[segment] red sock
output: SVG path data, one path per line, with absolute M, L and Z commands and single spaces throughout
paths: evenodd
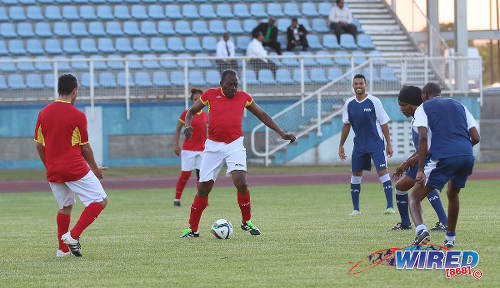
M 198 227 L 203 211 L 206 207 L 207 206 L 208 198 L 201 198 L 197 196 L 199 195 L 195 195 L 195 197 L 191 207 L 191 212 L 189 221 L 190 227 L 194 233 L 195 232 L 198 231 Z
M 69 231 L 70 219 L 71 216 L 69 215 L 58 213 L 57 216 L 58 237 L 59 246 L 59 250 L 63 251 L 64 252 L 69 252 L 69 248 L 68 247 L 61 239 L 62 235 Z
M 82 213 L 78 221 L 74 227 L 71 231 L 71 236 L 75 239 L 79 239 L 80 236 L 83 231 L 84 230 L 96 219 L 103 209 L 102 205 L 100 203 L 94 202 L 85 208 Z
M 179 199 L 180 200 L 185 186 L 191 175 L 192 171 L 181 171 L 181 174 L 178 180 L 176 187 L 176 192 L 175 199 Z
M 250 191 L 249 191 L 245 194 L 243 194 L 237 193 L 237 198 L 239 206 L 241 211 L 242 217 L 242 222 L 245 222 L 251 219 L 251 210 Z

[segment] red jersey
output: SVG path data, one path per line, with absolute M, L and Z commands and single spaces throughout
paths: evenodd
M 200 99 L 204 105 L 209 105 L 209 133 L 208 138 L 213 141 L 220 142 L 230 143 L 242 136 L 242 119 L 244 109 L 253 103 L 253 100 L 251 96 L 245 92 L 238 90 L 233 98 L 229 98 L 224 95 L 221 88 L 207 89 L 201 96 Z
M 48 105 L 39 112 L 35 132 L 35 136 L 34 140 L 44 146 L 44 160 L 47 171 L 47 181 L 60 183 L 79 180 L 87 174 L 90 170 L 82 155 L 82 151 L 80 145 L 88 144 L 87 122 L 85 114 L 79 110 L 69 102 L 58 100 Z
M 208 117 L 207 113 L 201 111 L 196 114 L 193 118 L 191 125 L 192 129 L 192 134 L 191 139 L 185 139 L 181 150 L 198 151 L 203 151 L 205 146 L 205 142 L 207 138 L 206 134 L 206 129 L 208 121 Z M 189 110 L 185 110 L 180 116 L 179 121 L 185 124 L 185 118 L 188 111 Z

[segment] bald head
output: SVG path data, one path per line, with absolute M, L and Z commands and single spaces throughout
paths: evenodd
M 229 98 L 233 98 L 235 95 L 237 91 L 238 83 L 238 78 L 237 73 L 233 70 L 224 70 L 222 74 L 220 84 L 221 87 L 224 95 Z

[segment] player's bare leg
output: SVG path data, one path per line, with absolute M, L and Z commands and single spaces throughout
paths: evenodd
M 242 217 L 242 221 L 241 228 L 246 231 L 248 231 L 253 235 L 259 235 L 261 234 L 258 228 L 254 226 L 250 220 L 251 218 L 251 209 L 250 192 L 248 188 L 246 177 L 246 171 L 238 170 L 233 170 L 231 174 L 233 182 L 237 190 L 237 198 L 239 206 L 241 211 Z
M 416 237 L 413 244 L 416 245 L 422 244 L 426 244 L 431 240 L 430 234 L 427 230 L 427 227 L 423 223 L 422 208 L 421 204 L 422 200 L 426 197 L 428 193 L 435 188 L 424 186 L 417 182 L 414 187 L 413 190 L 409 196 L 409 206 L 412 219 L 416 228 Z
M 59 247 L 56 253 L 56 257 L 63 257 L 71 255 L 71 253 L 68 246 L 61 240 L 62 235 L 63 235 L 69 231 L 70 220 L 72 208 L 74 206 L 70 205 L 58 210 L 57 220 L 58 236 Z
M 393 202 L 393 191 L 392 182 L 389 174 L 387 169 L 380 169 L 382 170 L 377 170 L 377 174 L 383 186 L 387 204 L 386 209 L 383 214 L 395 214 L 395 212 Z
M 455 231 L 458 218 L 459 210 L 459 196 L 460 188 L 453 187 L 453 183 L 450 181 L 448 184 L 447 197 L 448 195 L 448 226 L 446 236 L 446 240 L 444 244 L 447 248 L 451 248 L 455 246 L 454 245 L 456 233 Z

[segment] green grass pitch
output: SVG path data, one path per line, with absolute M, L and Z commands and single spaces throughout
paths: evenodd
M 50 192 L 11 194 L 0 194 L 0 287 L 439 287 L 498 287 L 500 247 L 497 242 L 500 237 L 498 205 L 500 198 L 498 191 L 500 181 L 471 181 L 461 193 L 461 207 L 457 232 L 457 250 L 474 250 L 479 252 L 479 267 L 484 275 L 478 281 L 466 275 L 445 280 L 444 271 L 398 271 L 394 268 L 380 265 L 358 275 L 346 275 L 353 263 L 380 249 L 408 246 L 414 238 L 414 231 L 388 231 L 399 219 L 398 215 L 384 215 L 385 198 L 380 184 L 363 184 L 360 199 L 362 215 L 353 217 L 347 215 L 352 209 L 348 185 L 310 186 L 251 187 L 253 223 L 262 230 L 262 236 L 252 236 L 239 228 L 240 216 L 235 189 L 214 187 L 200 224 L 200 239 L 178 239 L 182 231 L 187 225 L 194 189 L 186 189 L 181 207 L 173 207 L 174 189 L 109 191 L 110 203 L 97 220 L 81 237 L 83 258 L 70 257 L 56 258 L 56 219 L 57 205 Z M 234 224 L 235 231 L 231 240 L 215 240 L 210 233 L 211 223 L 220 218 L 226 218 Z M 424 200 L 424 219 L 429 227 L 438 220 L 428 201 Z M 83 207 L 78 200 L 73 212 L 71 228 L 76 221 Z M 445 233 L 434 233 L 431 243 L 442 244 Z M 447 206 L 446 194 L 442 193 L 443 204 Z

